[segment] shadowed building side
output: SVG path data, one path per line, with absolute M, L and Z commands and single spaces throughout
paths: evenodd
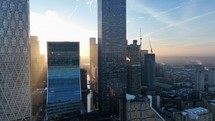
M 119 109 L 119 98 L 120 92 L 124 89 L 126 89 L 127 78 L 126 59 L 126 48 L 127 44 L 126 37 L 126 0 L 98 0 L 98 70 L 99 92 L 99 111 L 102 116 L 108 116 L 112 114 L 118 115 Z

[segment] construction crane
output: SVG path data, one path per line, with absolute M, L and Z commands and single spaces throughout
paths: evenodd
M 149 38 L 150 50 L 152 54 L 153 52 L 152 47 L 150 39 L 150 36 Z
M 142 38 L 141 27 L 140 30 L 140 50 L 142 47 Z

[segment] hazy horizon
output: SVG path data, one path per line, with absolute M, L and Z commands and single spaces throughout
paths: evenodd
M 140 27 L 142 29 L 143 43 L 142 49 L 150 49 L 148 39 L 150 38 L 152 44 L 153 50 L 157 56 L 215 56 L 215 42 L 214 40 L 215 36 L 213 32 L 215 31 L 215 7 L 214 9 L 215 1 L 207 0 L 173 0 L 169 1 L 165 0 L 160 1 L 140 0 L 127 0 L 127 35 L 128 43 L 131 43 L 135 39 L 139 40 Z M 97 38 L 97 0 L 60 0 L 62 1 L 54 0 L 31 0 L 30 3 L 31 36 L 32 35 L 38 36 L 41 43 L 41 53 L 46 53 L 45 45 L 46 41 L 80 41 L 81 47 L 81 56 L 89 56 L 89 38 L 93 37 Z M 41 4 L 47 5 L 42 7 Z

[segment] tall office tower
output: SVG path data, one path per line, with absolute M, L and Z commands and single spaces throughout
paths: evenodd
M 46 115 L 47 120 L 61 120 L 62 118 L 69 117 L 74 117 L 80 114 L 81 106 L 81 99 L 80 66 L 80 57 L 79 42 L 49 42 L 47 43 L 48 63 L 48 67 L 47 96 L 47 117 Z
M 199 91 L 204 91 L 204 87 L 205 83 L 204 81 L 205 77 L 203 70 L 199 69 L 201 70 L 197 69 L 196 72 L 196 77 L 195 75 L 196 79 L 195 77 L 196 81 L 196 82 L 195 86 L 196 85 L 195 89 Z
M 29 0 L 0 0 L 0 121 L 11 121 L 18 120 L 27 121 L 31 120 L 31 100 L 30 77 L 30 68 L 29 33 Z
M 90 38 L 90 79 L 91 83 L 96 85 L 97 88 L 98 86 L 98 45 L 96 43 L 96 38 Z
M 118 115 L 119 109 L 119 95 L 122 90 L 126 89 L 127 74 L 126 65 L 126 48 L 127 44 L 126 37 L 126 0 L 98 0 L 98 70 L 99 92 L 99 109 L 100 115 L 107 116 L 111 115 L 109 114 L 114 114 Z
M 144 82 L 142 82 L 143 84 L 147 86 L 148 89 L 152 89 L 153 88 L 153 84 L 155 80 L 155 54 L 151 53 L 147 53 L 149 54 L 145 54 L 144 57 Z
M 209 78 L 208 76 L 209 86 L 215 86 L 215 68 L 209 68 L 209 76 L 208 74 Z
M 127 56 L 129 59 L 129 61 L 127 63 L 127 91 L 129 94 L 136 95 L 141 94 L 141 63 L 140 46 L 142 46 L 137 44 L 137 40 L 133 40 L 133 44 L 128 45 L 127 48 Z

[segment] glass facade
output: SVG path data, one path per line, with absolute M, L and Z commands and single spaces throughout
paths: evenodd
M 0 0 L 0 121 L 17 121 L 15 120 L 27 121 L 31 120 L 31 106 L 30 71 L 30 62 L 29 39 L 29 0 Z
M 79 54 L 79 42 L 48 42 L 47 44 L 48 56 L 48 81 L 47 88 L 48 86 L 47 97 L 47 118 L 50 119 L 55 119 L 73 116 L 80 113 L 81 108 L 81 104 L 80 73 L 80 66 L 79 61 L 80 63 Z
M 99 93 L 99 110 L 101 115 L 107 115 L 114 114 L 118 115 L 119 110 L 118 106 L 119 100 L 119 96 L 122 91 L 126 89 L 127 74 L 126 63 L 126 48 L 127 44 L 126 37 L 126 0 L 98 0 L 98 71 Z
M 147 54 L 145 54 L 144 57 L 144 80 L 143 84 L 147 86 L 149 88 L 147 89 L 151 89 L 155 88 L 153 87 L 155 80 L 155 54 L 151 53 Z

